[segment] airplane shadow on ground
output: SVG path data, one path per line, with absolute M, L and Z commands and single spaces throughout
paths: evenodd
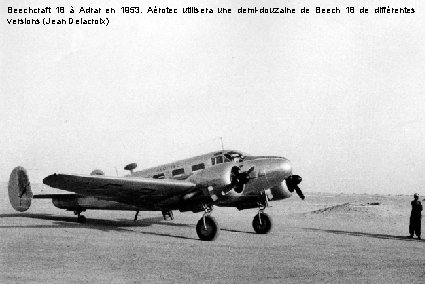
M 249 231 L 244 231 L 232 229 L 221 228 L 221 230 L 229 232 L 238 233 L 254 234 L 256 234 L 255 232 Z
M 128 219 L 112 220 L 96 219 L 88 218 L 85 224 L 76 223 L 76 217 L 58 216 L 49 214 L 27 213 L 16 213 L 14 214 L 0 214 L 0 218 L 29 218 L 53 221 L 52 225 L 8 225 L 4 226 L 0 225 L 0 229 L 11 228 L 77 228 L 81 228 L 97 230 L 107 232 L 111 231 L 122 232 L 127 232 L 170 237 L 193 240 L 200 240 L 197 238 L 193 238 L 162 233 L 146 232 L 140 232 L 132 230 L 129 228 L 146 227 L 156 224 L 166 225 L 166 223 L 159 223 L 164 219 L 161 217 L 155 217 L 140 219 L 136 222 Z M 167 223 L 167 225 L 178 226 L 188 226 L 190 225 L 183 224 Z
M 399 240 L 408 241 L 414 241 L 412 240 L 424 242 L 425 240 L 423 239 L 419 240 L 416 238 L 412 239 L 406 236 L 397 236 L 385 234 L 376 234 L 361 232 L 357 232 L 338 230 L 331 230 L 312 228 L 301 228 L 308 231 L 320 231 L 330 233 L 343 235 L 358 236 L 363 236 L 381 239 Z
M 179 223 L 174 223 L 174 221 L 166 221 L 162 218 L 164 217 L 152 217 L 150 218 L 138 219 L 136 223 L 142 222 L 142 224 L 147 222 L 150 225 L 154 224 L 159 225 L 179 227 L 188 227 L 192 228 L 196 226 L 192 225 Z M 133 221 L 129 221 L 129 219 L 120 219 L 117 221 L 124 222 L 132 222 L 133 224 Z
M 193 225 L 189 224 L 176 223 L 173 221 L 164 221 L 163 218 L 159 217 L 154 217 L 156 218 L 147 218 L 143 220 L 148 220 L 152 223 L 150 224 L 155 224 L 164 226 L 179 227 L 183 227 L 194 228 L 196 227 L 194 223 Z M 256 234 L 255 232 L 251 232 L 243 231 L 233 229 L 229 229 L 221 227 L 220 226 L 220 230 L 223 231 L 239 233 Z M 128 219 L 120 219 L 120 221 L 128 221 Z

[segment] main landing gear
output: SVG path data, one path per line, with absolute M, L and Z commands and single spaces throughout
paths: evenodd
M 265 193 L 264 190 L 261 194 L 259 202 L 258 201 L 259 209 L 258 214 L 256 214 L 252 222 L 252 225 L 254 229 L 257 234 L 266 234 L 271 230 L 272 226 L 272 221 L 269 215 L 263 212 L 268 206 L 269 208 L 268 198 Z
M 170 220 L 174 220 L 173 213 L 171 210 L 162 210 L 162 213 L 164 220 L 168 220 L 166 219 L 170 218 Z
M 82 224 L 85 223 L 86 223 L 86 217 L 83 215 L 80 214 L 84 211 L 86 210 L 84 210 L 82 211 L 74 211 L 74 214 L 77 215 L 77 222 Z
M 199 220 L 196 226 L 196 230 L 197 234 L 201 240 L 206 241 L 212 241 L 218 237 L 220 230 L 218 225 L 216 221 L 210 214 L 214 208 L 210 205 L 203 205 L 205 211 L 202 218 Z

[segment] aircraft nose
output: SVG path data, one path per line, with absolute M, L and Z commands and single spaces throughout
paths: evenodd
M 280 182 L 287 178 L 288 176 L 292 175 L 292 166 L 289 160 L 288 160 L 284 158 L 276 158 L 278 159 L 274 159 L 274 160 L 271 164 L 269 171 L 267 171 L 267 176 L 268 180 L 275 180 Z
M 280 163 L 279 161 L 279 171 L 282 178 L 282 179 L 286 179 L 288 176 L 292 175 L 292 166 L 289 160 L 285 159 L 282 159 Z

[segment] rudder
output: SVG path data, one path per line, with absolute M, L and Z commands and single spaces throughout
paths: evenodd
M 29 209 L 33 195 L 28 175 L 26 170 L 22 167 L 18 166 L 13 169 L 10 175 L 9 183 L 8 184 L 8 188 L 9 200 L 12 206 L 16 211 L 23 212 Z

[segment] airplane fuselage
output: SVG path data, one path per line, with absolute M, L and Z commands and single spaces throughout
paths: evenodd
M 251 156 L 238 151 L 222 150 L 139 171 L 134 171 L 137 165 L 133 163 L 126 165 L 124 169 L 129 170 L 130 174 L 123 177 L 112 177 L 104 176 L 100 170 L 94 170 L 90 175 L 78 174 L 51 174 L 43 179 L 44 184 L 69 192 L 68 194 L 43 194 L 33 195 L 26 170 L 22 167 L 15 167 L 11 174 L 8 187 L 10 204 L 17 211 L 24 212 L 30 207 L 32 198 L 51 198 L 54 205 L 59 208 L 74 211 L 78 222 L 82 223 L 86 222 L 86 217 L 80 214 L 88 209 L 107 210 L 123 210 L 136 211 L 134 222 L 140 211 L 162 211 L 164 219 L 173 219 L 173 210 L 199 212 L 204 212 L 202 217 L 196 225 L 196 232 L 201 240 L 210 241 L 216 238 L 220 229 L 215 219 L 211 215 L 214 206 L 234 207 L 240 210 L 252 208 L 259 208 L 258 212 L 254 217 L 252 225 L 257 234 L 266 234 L 272 229 L 272 223 L 270 217 L 264 211 L 269 205 L 269 201 L 281 200 L 291 196 L 291 192 L 295 191 L 304 200 L 303 194 L 297 185 L 302 181 L 301 177 L 292 174 L 292 167 L 288 159 L 276 156 Z
M 151 198 L 141 201 L 140 206 L 129 205 L 114 201 L 109 201 L 101 198 L 88 196 L 79 196 L 55 197 L 51 200 L 56 207 L 69 210 L 81 210 L 92 209 L 144 211 L 159 210 L 199 211 L 203 209 L 195 204 L 205 202 L 205 199 L 213 204 L 218 206 L 235 207 L 239 209 L 256 208 L 259 195 L 263 190 L 271 201 L 280 200 L 292 196 L 285 183 L 285 179 L 292 175 L 292 168 L 288 159 L 276 156 L 251 156 L 238 151 L 224 150 L 210 153 L 134 172 L 124 177 L 131 179 L 141 177 L 141 178 L 166 179 L 189 181 L 205 187 L 205 195 L 196 200 L 190 196 L 163 198 L 167 193 L 158 197 L 161 201 Z M 229 186 L 232 182 L 230 173 L 233 167 L 238 167 L 243 173 L 253 167 L 249 180 L 244 186 L 242 192 L 237 192 Z M 185 202 L 186 198 L 191 201 Z

